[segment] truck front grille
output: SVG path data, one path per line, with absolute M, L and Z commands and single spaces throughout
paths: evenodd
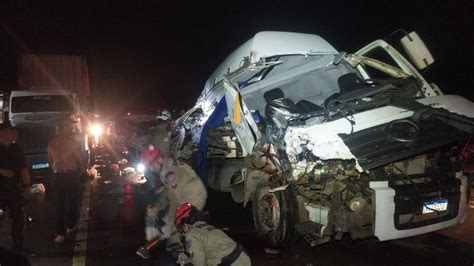
M 53 125 L 49 126 L 45 126 L 23 127 L 19 128 L 19 136 L 18 143 L 23 147 L 23 151 L 26 155 L 30 154 L 34 154 L 47 153 L 47 148 L 49 140 L 56 135 L 56 127 Z

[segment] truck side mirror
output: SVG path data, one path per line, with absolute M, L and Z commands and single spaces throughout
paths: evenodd
M 417 33 L 414 31 L 403 37 L 400 41 L 402 46 L 408 55 L 410 59 L 415 65 L 419 70 L 423 69 L 432 64 L 434 60 L 430 52 L 426 46 Z

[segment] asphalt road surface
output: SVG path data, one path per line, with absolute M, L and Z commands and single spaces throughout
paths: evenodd
M 145 198 L 142 189 L 136 185 L 125 185 L 122 177 L 104 173 L 101 177 L 84 183 L 82 207 L 78 234 L 68 236 L 66 244 L 54 244 L 54 211 L 51 193 L 35 194 L 26 208 L 27 213 L 33 220 L 26 229 L 26 246 L 37 252 L 37 256 L 29 259 L 32 265 L 172 265 L 174 260 L 163 248 L 155 251 L 155 259 L 145 262 L 134 253 L 144 240 L 143 219 Z M 375 239 L 334 241 L 317 247 L 311 247 L 301 238 L 295 238 L 289 246 L 277 254 L 266 254 L 264 242 L 256 237 L 251 214 L 251 206 L 243 207 L 232 202 L 230 195 L 209 190 L 208 208 L 211 216 L 210 223 L 225 230 L 234 239 L 241 242 L 249 253 L 253 265 L 408 265 L 474 265 L 474 214 L 463 224 L 442 231 L 394 241 L 380 242 Z M 6 248 L 10 247 L 9 222 L 8 218 L 0 222 L 0 265 L 18 265 L 13 259 L 6 261 Z

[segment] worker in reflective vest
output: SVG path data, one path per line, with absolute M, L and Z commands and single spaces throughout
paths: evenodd
M 196 265 L 232 265 L 236 266 L 240 265 L 244 266 L 251 265 L 250 259 L 241 245 L 233 240 L 222 231 L 206 223 L 200 211 L 190 203 L 182 203 L 177 209 L 175 213 L 175 223 L 179 231 L 183 233 L 185 237 L 184 242 L 185 251 L 179 255 L 177 263 L 183 265 L 189 263 Z

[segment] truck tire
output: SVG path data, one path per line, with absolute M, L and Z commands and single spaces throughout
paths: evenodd
M 257 233 L 261 238 L 265 239 L 269 247 L 278 248 L 285 246 L 293 237 L 295 232 L 295 227 L 297 215 L 296 193 L 294 187 L 291 185 L 284 190 L 274 192 L 274 193 L 269 192 L 270 187 L 265 185 L 263 182 L 257 186 L 257 188 L 253 196 L 253 201 L 252 205 L 254 222 Z

